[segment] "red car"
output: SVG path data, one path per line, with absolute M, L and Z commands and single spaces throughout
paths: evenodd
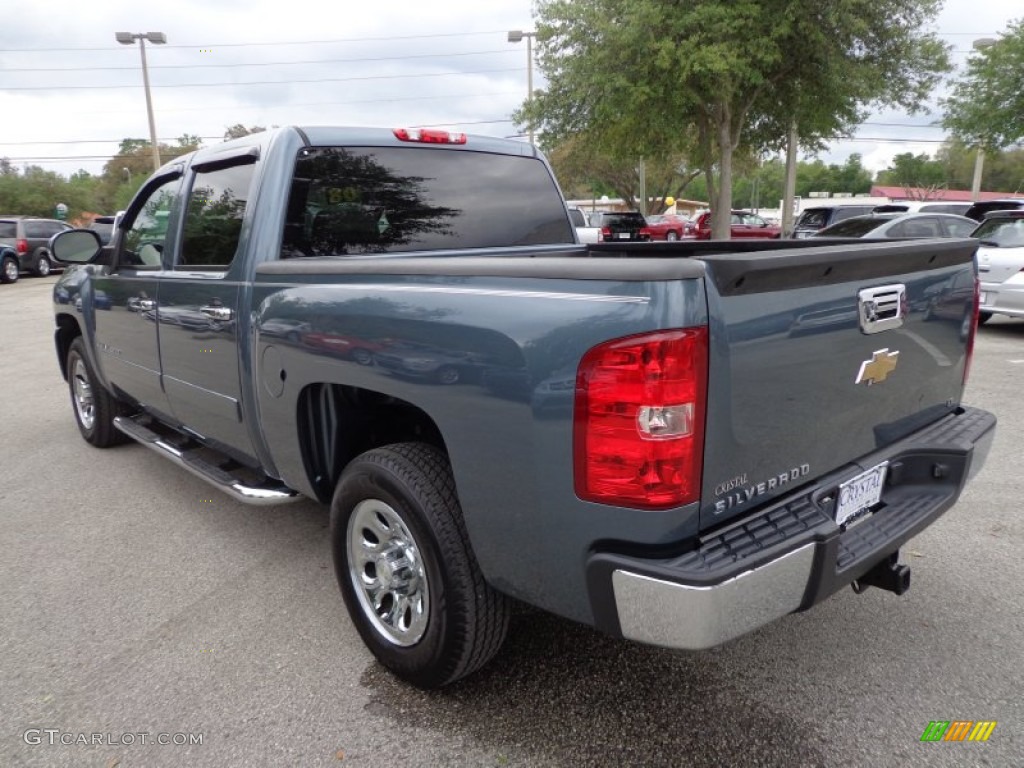
M 731 211 L 731 239 L 743 239 L 756 238 L 760 239 L 779 238 L 781 234 L 781 228 L 770 224 L 763 218 L 748 211 L 735 210 Z M 711 213 L 700 214 L 696 221 L 696 238 L 704 240 L 711 239 Z
M 641 231 L 649 233 L 651 240 L 662 240 L 673 241 L 685 238 L 695 238 L 695 224 L 685 217 L 674 214 L 646 216 L 647 226 Z

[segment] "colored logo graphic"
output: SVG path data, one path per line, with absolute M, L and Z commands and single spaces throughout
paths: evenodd
M 920 739 L 924 742 L 953 741 L 988 741 L 998 721 L 930 721 Z

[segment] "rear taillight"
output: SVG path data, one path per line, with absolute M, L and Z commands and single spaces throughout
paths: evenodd
M 463 133 L 450 133 L 445 131 L 430 129 L 408 129 L 400 128 L 393 131 L 394 135 L 401 141 L 442 144 L 467 144 L 467 136 Z
M 603 240 L 608 240 L 612 239 L 612 232 L 610 227 L 603 227 L 601 230 L 601 235 Z
M 657 332 L 614 340 L 590 349 L 584 356 L 577 371 L 574 424 L 574 462 L 576 494 L 583 500 L 642 509 L 662 509 L 694 502 L 700 499 L 708 355 L 707 327 Z
M 23 239 L 16 240 L 16 250 L 18 254 L 24 254 L 28 252 L 29 248 L 27 240 Z
M 962 382 L 966 387 L 972 361 L 980 311 L 980 282 L 977 273 L 975 273 L 974 280 L 973 305 L 972 310 L 972 319 L 966 342 L 966 350 L 964 370 Z

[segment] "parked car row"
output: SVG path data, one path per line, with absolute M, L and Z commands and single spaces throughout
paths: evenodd
M 54 260 L 49 250 L 49 242 L 54 235 L 72 228 L 69 224 L 59 220 L 20 215 L 0 215 L 0 283 L 15 283 L 22 274 L 27 272 L 37 276 L 46 276 L 56 269 L 62 269 L 58 261 Z M 116 216 L 97 216 L 89 228 L 97 232 L 103 245 L 109 244 L 116 221 Z
M 49 250 L 49 239 L 59 232 L 70 229 L 70 225 L 58 220 L 15 215 L 0 215 L 0 247 L 13 251 L 17 267 L 16 271 L 11 264 L 9 253 L 5 258 L 0 273 L 3 282 L 8 283 L 16 281 L 21 272 L 29 272 L 38 276 L 48 276 L 55 265 Z

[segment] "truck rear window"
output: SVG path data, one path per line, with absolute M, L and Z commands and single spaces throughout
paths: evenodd
M 281 251 L 282 258 L 448 249 L 489 248 L 506 246 L 574 243 L 574 234 L 556 185 L 545 165 L 533 158 L 476 152 L 416 147 L 345 148 L 333 147 L 300 150 L 292 180 Z

